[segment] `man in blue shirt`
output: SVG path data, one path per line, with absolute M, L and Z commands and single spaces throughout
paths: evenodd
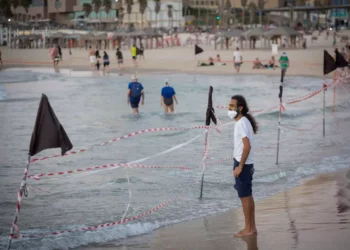
M 138 107 L 141 99 L 141 104 L 144 105 L 144 89 L 141 83 L 139 83 L 137 77 L 133 75 L 132 78 L 132 82 L 130 82 L 128 86 L 127 99 L 127 104 L 131 103 L 130 104 L 132 108 L 132 114 L 134 115 L 139 113 Z
M 164 108 L 164 112 L 167 113 L 169 112 L 169 107 L 171 113 L 174 113 L 174 105 L 173 101 L 174 99 L 177 105 L 178 103 L 178 102 L 176 98 L 176 94 L 174 88 L 170 86 L 168 80 L 166 80 L 165 83 L 165 87 L 162 88 L 161 93 L 161 106 L 165 107 Z

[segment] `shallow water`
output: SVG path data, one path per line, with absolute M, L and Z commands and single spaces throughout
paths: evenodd
M 52 74 L 50 69 L 12 69 L 0 72 L 0 178 L 0 249 L 6 245 L 16 201 L 16 191 L 22 177 L 24 165 L 41 93 L 47 94 L 51 104 L 76 149 L 84 148 L 139 130 L 157 127 L 189 127 L 204 124 L 208 90 L 211 84 L 214 88 L 214 105 L 226 105 L 233 94 L 243 94 L 247 99 L 252 110 L 272 107 L 278 103 L 279 77 L 259 76 L 220 76 L 200 75 L 196 77 L 187 74 L 143 75 L 139 78 L 145 88 L 146 94 L 145 106 L 141 107 L 141 114 L 136 117 L 130 115 L 131 111 L 126 102 L 126 91 L 130 76 L 90 77 L 88 73 L 63 71 L 58 75 Z M 77 232 L 50 237 L 14 240 L 13 249 L 66 249 L 92 244 L 114 241 L 149 232 L 159 227 L 227 210 L 240 205 L 233 186 L 231 161 L 208 166 L 205 173 L 204 200 L 198 200 L 201 174 L 202 169 L 200 164 L 203 153 L 204 130 L 187 130 L 146 133 L 92 149 L 84 153 L 33 163 L 30 167 L 30 174 L 56 172 L 112 163 L 126 163 L 151 156 L 199 136 L 196 140 L 169 153 L 146 160 L 140 164 L 163 166 L 185 166 L 192 169 L 188 171 L 173 169 L 128 169 L 132 198 L 126 217 L 131 217 L 142 213 L 175 196 L 180 197 L 168 205 L 152 214 L 126 224 L 87 232 Z M 326 138 L 322 138 L 322 93 L 303 102 L 285 106 L 286 110 L 282 116 L 282 123 L 291 127 L 305 129 L 320 125 L 309 131 L 298 131 L 282 128 L 280 150 L 280 164 L 275 166 L 278 110 L 274 109 L 265 114 L 257 114 L 256 118 L 260 125 L 260 130 L 256 137 L 254 195 L 257 200 L 270 196 L 288 187 L 298 184 L 299 179 L 321 173 L 332 171 L 349 166 L 350 135 L 347 129 L 350 123 L 349 100 L 349 86 L 337 86 L 335 116 L 326 119 Z M 128 184 L 125 170 L 119 168 L 80 174 L 73 174 L 55 177 L 42 177 L 40 181 L 28 180 L 29 184 L 38 189 L 30 190 L 29 197 L 23 200 L 19 223 L 22 234 L 32 235 L 101 224 L 121 220 L 129 200 Z M 232 124 L 222 128 L 221 134 L 214 130 L 210 132 L 209 162 L 232 156 Z M 288 100 L 306 95 L 323 87 L 321 78 L 299 77 L 287 77 L 284 98 Z M 175 88 L 179 102 L 175 115 L 164 115 L 159 103 L 160 90 L 166 77 Z M 327 115 L 331 115 L 333 108 L 333 88 L 327 91 Z M 226 109 L 215 109 L 222 122 L 229 122 Z M 43 151 L 39 156 L 47 156 L 58 153 L 58 149 Z

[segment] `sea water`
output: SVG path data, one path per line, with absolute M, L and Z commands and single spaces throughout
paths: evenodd
M 135 136 L 89 150 L 83 153 L 36 162 L 30 165 L 29 174 L 35 174 L 73 170 L 112 163 L 125 163 L 154 156 L 140 163 L 149 166 L 185 166 L 192 170 L 170 169 L 127 169 L 120 168 L 92 171 L 85 173 L 48 177 L 43 177 L 38 181 L 29 178 L 29 196 L 22 200 L 19 222 L 19 228 L 23 235 L 38 235 L 64 230 L 71 230 L 120 220 L 124 214 L 128 218 L 143 213 L 164 202 L 175 197 L 173 201 L 156 212 L 125 224 L 91 231 L 81 231 L 48 237 L 25 238 L 13 241 L 12 249 L 67 249 L 86 245 L 127 239 L 132 236 L 148 233 L 160 227 L 228 210 L 241 205 L 233 187 L 232 160 L 205 167 L 204 198 L 199 200 L 200 185 L 204 144 L 204 129 L 192 130 L 151 132 Z M 97 77 L 91 77 L 91 73 L 62 71 L 59 75 L 52 73 L 52 69 L 21 69 L 3 70 L 0 75 L 0 249 L 6 246 L 16 204 L 17 191 L 22 178 L 30 140 L 41 95 L 46 94 L 56 114 L 76 149 L 82 149 L 143 129 L 164 127 L 181 128 L 204 125 L 209 86 L 214 86 L 213 105 L 228 105 L 231 95 L 240 94 L 245 95 L 251 110 L 265 109 L 278 105 L 279 77 L 238 75 L 227 76 L 178 74 L 142 74 L 139 78 L 145 89 L 145 105 L 140 107 L 140 115 L 132 116 L 126 98 L 130 75 Z M 300 179 L 350 166 L 350 136 L 349 87 L 345 84 L 337 86 L 335 102 L 332 88 L 326 91 L 326 138 L 322 136 L 323 93 L 301 102 L 291 105 L 285 104 L 281 119 L 281 132 L 279 166 L 276 162 L 278 108 L 255 114 L 260 129 L 255 137 L 255 160 L 254 191 L 255 199 L 260 200 L 298 184 Z M 214 162 L 224 158 L 232 157 L 233 124 L 221 127 L 221 133 L 215 130 L 209 130 L 209 149 L 207 162 Z M 305 96 L 323 87 L 323 79 L 314 77 L 287 77 L 284 84 L 283 102 Z M 166 78 L 175 89 L 179 103 L 175 106 L 176 114 L 164 115 L 160 102 L 160 92 Z M 215 109 L 222 123 L 229 122 L 226 109 Z M 41 152 L 38 156 L 48 156 L 59 153 L 59 148 Z M 174 147 L 173 151 L 157 156 L 153 155 Z M 186 142 L 190 142 L 180 147 L 175 147 Z

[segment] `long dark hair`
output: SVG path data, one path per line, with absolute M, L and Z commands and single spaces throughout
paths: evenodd
M 237 108 L 242 107 L 241 114 L 247 118 L 251 124 L 254 132 L 254 134 L 256 134 L 258 130 L 258 126 L 254 117 L 248 113 L 249 111 L 249 109 L 246 101 L 244 97 L 240 95 L 235 95 L 230 98 L 233 99 L 237 101 Z

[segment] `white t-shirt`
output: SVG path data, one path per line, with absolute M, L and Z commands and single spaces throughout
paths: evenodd
M 251 149 L 248 157 L 245 163 L 246 164 L 253 164 L 254 162 L 253 158 L 254 156 L 254 143 L 253 134 L 254 134 L 252 126 L 248 119 L 246 117 L 242 117 L 241 119 L 236 122 L 235 121 L 234 134 L 234 148 L 233 157 L 239 162 L 240 162 L 242 157 L 243 151 L 243 143 L 242 139 L 246 136 L 249 140 L 251 145 Z
M 233 53 L 234 61 L 234 62 L 238 63 L 236 62 L 241 62 L 241 52 L 240 51 L 236 51 Z

